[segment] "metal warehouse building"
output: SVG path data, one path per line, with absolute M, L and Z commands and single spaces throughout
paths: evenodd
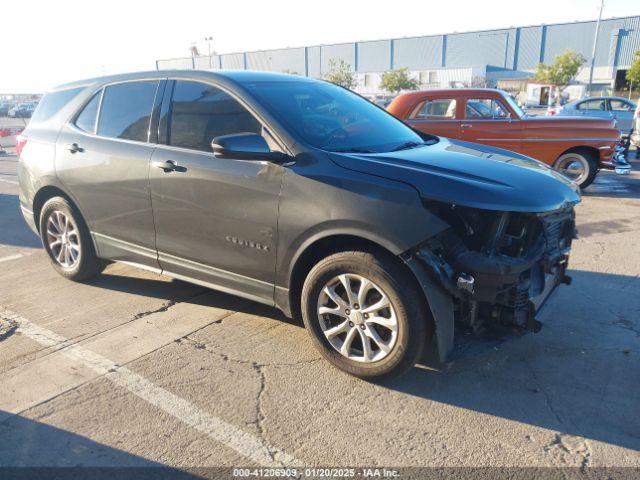
M 324 45 L 158 60 L 155 65 L 160 69 L 241 69 L 289 72 L 314 77 L 323 77 L 330 69 L 330 60 L 343 60 L 356 72 L 358 80 L 357 90 L 362 93 L 378 93 L 381 75 L 384 71 L 405 67 L 409 69 L 423 88 L 430 88 L 480 84 L 495 85 L 498 80 L 523 79 L 530 77 L 539 62 L 552 62 L 554 57 L 567 49 L 577 51 L 590 60 L 596 29 L 596 20 L 570 23 L 516 27 L 502 29 Z M 626 70 L 630 67 L 636 51 L 640 49 L 640 16 L 601 20 L 595 57 L 594 88 L 618 90 L 626 83 Z M 589 74 L 589 60 L 575 80 L 587 83 Z

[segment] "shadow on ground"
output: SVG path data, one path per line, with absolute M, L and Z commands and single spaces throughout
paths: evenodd
M 459 331 L 451 361 L 444 364 L 435 363 L 432 355 L 425 355 L 423 362 L 404 377 L 383 382 L 382 387 L 429 400 L 560 432 L 564 435 L 575 435 L 640 451 L 640 420 L 636 402 L 640 395 L 640 282 L 637 277 L 572 270 L 573 284 L 569 287 L 561 287 L 541 317 L 545 327 L 537 334 L 508 331 L 490 331 L 474 337 Z M 181 293 L 193 286 L 175 281 L 175 298 L 183 297 L 183 301 L 270 318 L 303 328 L 302 320 L 288 319 L 276 309 L 222 293 L 203 289 L 188 297 Z M 97 287 L 114 289 L 144 295 L 154 295 L 155 288 L 161 288 L 160 281 L 103 275 L 91 282 Z
M 588 197 L 632 198 L 636 198 L 640 197 L 640 178 L 638 175 L 640 168 L 640 161 L 636 160 L 629 160 L 632 167 L 631 173 L 627 175 L 619 175 L 612 171 L 608 170 L 601 170 L 597 175 L 594 183 L 582 191 L 582 195 Z
M 6 245 L 31 248 L 40 248 L 42 245 L 40 239 L 29 229 L 21 215 L 18 196 L 13 194 L 0 193 L 0 210 L 3 214 L 0 218 L 0 245 Z
M 201 478 L 91 440 L 89 438 L 20 416 L 0 411 L 0 478 L 21 479 L 82 478 L 103 479 L 174 479 L 183 480 Z

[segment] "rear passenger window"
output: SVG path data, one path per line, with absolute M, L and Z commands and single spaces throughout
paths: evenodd
M 77 127 L 86 132 L 95 133 L 95 131 L 97 116 L 102 90 L 94 95 L 90 101 L 86 105 L 76 119 L 75 124 Z
M 436 100 L 427 100 L 416 108 L 410 118 L 417 119 L 451 119 L 455 118 L 456 112 L 456 99 L 438 99 Z
M 188 81 L 177 81 L 174 90 L 171 108 L 168 144 L 174 146 L 207 152 L 212 152 L 211 143 L 214 137 L 223 135 L 247 132 L 261 134 L 262 130 L 261 125 L 250 112 L 231 96 L 218 88 L 204 83 Z
M 39 103 L 35 111 L 31 120 L 31 123 L 37 123 L 47 121 L 52 117 L 84 89 L 82 88 L 73 88 L 75 89 L 70 89 L 47 93 L 44 96 Z
M 606 110 L 605 105 L 605 99 L 595 99 L 579 103 L 576 107 L 579 110 L 602 110 L 602 111 Z
M 137 82 L 129 82 L 108 86 L 104 90 L 98 125 L 98 135 L 108 137 L 147 142 L 149 129 L 149 123 L 153 107 L 158 81 L 139 81 Z

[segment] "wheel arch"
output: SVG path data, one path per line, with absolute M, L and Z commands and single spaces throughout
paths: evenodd
M 592 146 L 584 145 L 580 145 L 578 146 L 573 146 L 563 151 L 559 154 L 554 162 L 554 166 L 559 158 L 568 153 L 578 153 L 585 154 L 590 157 L 595 163 L 597 168 L 600 153 L 598 149 Z
M 381 242 L 361 235 L 350 233 L 333 233 L 317 238 L 309 242 L 300 250 L 291 263 L 287 294 L 287 298 L 277 302 L 286 313 L 294 317 L 299 316 L 300 312 L 300 298 L 303 284 L 309 272 L 321 259 L 333 254 L 343 251 L 355 250 L 368 252 L 377 255 L 383 256 L 392 261 L 411 274 L 411 277 L 415 279 L 417 287 L 420 285 L 413 272 L 399 256 L 399 252 L 392 250 L 389 245 L 385 245 Z M 281 304 L 287 302 L 286 306 Z
M 37 229 L 40 230 L 40 214 L 45 203 L 50 199 L 57 196 L 63 197 L 77 208 L 77 207 L 73 201 L 63 190 L 56 186 L 50 185 L 46 185 L 39 189 L 34 196 L 33 203 L 33 218 Z
M 57 196 L 65 198 L 73 208 L 77 211 L 81 218 L 80 219 L 86 226 L 90 230 L 86 217 L 82 211 L 82 210 L 70 195 L 58 186 L 49 184 L 42 187 L 35 193 L 32 203 L 33 209 L 33 218 L 37 229 L 40 230 L 40 215 L 43 207 L 48 200 Z M 97 249 L 94 240 L 94 247 Z

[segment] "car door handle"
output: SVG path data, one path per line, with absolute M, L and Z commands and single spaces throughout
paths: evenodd
M 154 161 L 151 163 L 153 167 L 159 168 L 166 172 L 176 171 L 177 172 L 185 172 L 187 168 L 179 166 L 174 160 L 168 160 L 164 161 Z
M 472 128 L 472 124 L 468 124 L 465 123 L 461 124 L 461 128 Z
M 84 152 L 84 149 L 77 143 L 70 143 L 72 144 L 68 144 L 65 146 L 66 150 L 73 154 L 80 152 L 80 153 Z

